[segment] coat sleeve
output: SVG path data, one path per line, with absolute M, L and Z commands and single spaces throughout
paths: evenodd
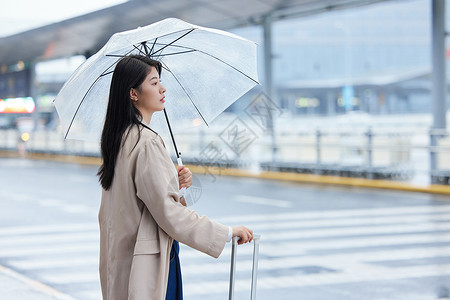
M 185 207 L 178 200 L 178 176 L 171 160 L 162 144 L 158 141 L 154 139 L 146 142 L 139 150 L 136 161 L 135 183 L 136 187 L 137 197 L 142 200 L 158 225 L 170 236 L 180 242 L 216 258 L 220 255 L 225 245 L 228 234 L 228 227 L 218 223 L 205 216 L 199 216 L 196 212 Z

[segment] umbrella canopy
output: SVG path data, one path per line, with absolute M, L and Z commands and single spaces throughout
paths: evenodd
M 161 81 L 167 90 L 165 106 L 168 117 L 174 123 L 189 126 L 195 120 L 200 120 L 207 125 L 230 105 L 258 83 L 257 73 L 256 48 L 255 43 L 228 32 L 193 25 L 178 19 L 171 18 L 137 29 L 114 34 L 101 50 L 87 60 L 74 72 L 58 94 L 54 103 L 67 139 L 100 140 L 106 112 L 112 74 L 117 62 L 124 56 L 135 54 L 146 55 L 161 62 L 163 67 Z M 163 112 L 154 114 L 150 126 L 158 131 L 165 125 Z

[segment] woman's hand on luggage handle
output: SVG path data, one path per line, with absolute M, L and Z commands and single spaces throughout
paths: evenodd
M 240 238 L 238 242 L 238 244 L 243 244 L 249 242 L 251 242 L 253 239 L 253 231 L 243 226 L 236 226 L 232 227 L 232 235 L 233 237 L 237 236 Z

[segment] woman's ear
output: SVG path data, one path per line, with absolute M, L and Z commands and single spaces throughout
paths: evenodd
M 138 101 L 137 93 L 135 89 L 133 88 L 131 88 L 130 91 L 130 99 L 133 101 Z

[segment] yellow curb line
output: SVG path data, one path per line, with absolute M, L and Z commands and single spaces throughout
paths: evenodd
M 303 183 L 326 184 L 359 187 L 398 190 L 403 191 L 450 195 L 450 186 L 432 184 L 427 186 L 415 186 L 408 184 L 399 182 L 374 179 L 354 178 L 334 176 L 309 174 L 304 174 L 281 172 L 267 172 L 269 171 L 255 172 L 230 168 L 220 168 L 216 166 L 210 166 L 186 165 L 193 173 L 229 176 L 238 177 L 246 177 Z M 60 162 L 75 163 L 89 165 L 101 165 L 101 159 L 96 157 L 91 157 L 38 153 L 27 153 L 23 157 L 29 159 L 51 160 Z M 9 151 L 0 151 L 0 156 L 7 157 L 21 157 L 17 152 Z
M 15 158 L 21 158 L 39 160 L 46 160 L 59 162 L 70 163 L 76 163 L 86 165 L 96 165 L 100 166 L 101 162 L 101 159 L 97 157 L 89 157 L 70 155 L 53 154 L 47 153 L 25 153 L 24 155 L 20 155 L 19 153 L 14 151 L 0 150 L 0 157 Z
M 292 173 L 284 172 L 269 172 L 265 171 L 253 173 L 249 171 L 234 169 L 220 169 L 216 167 L 197 166 L 190 165 L 186 166 L 194 173 L 231 176 L 236 177 L 245 177 L 296 182 L 303 183 L 326 184 L 341 185 L 357 187 L 374 188 L 398 190 L 404 191 L 440 194 L 446 194 L 450 195 L 450 186 L 439 185 L 417 186 L 413 186 L 405 183 L 382 180 L 355 178 L 321 175 Z
M 20 281 L 24 283 L 35 290 L 56 298 L 56 299 L 67 300 L 75 300 L 75 298 L 56 290 L 55 289 L 40 282 L 29 278 L 15 271 L 4 266 L 0 265 L 0 272 L 8 276 Z

